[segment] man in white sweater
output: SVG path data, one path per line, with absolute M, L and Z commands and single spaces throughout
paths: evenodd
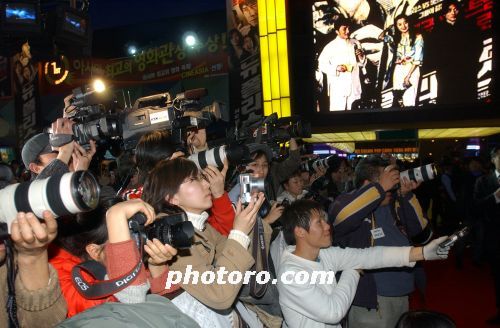
M 362 269 L 373 269 L 387 267 L 413 266 L 416 261 L 427 260 L 446 259 L 451 246 L 444 248 L 438 246 L 448 237 L 442 237 L 432 241 L 424 247 L 375 247 L 367 249 L 356 249 L 331 247 L 331 235 L 327 217 L 320 204 L 310 200 L 299 200 L 288 207 L 283 213 L 284 228 L 283 233 L 286 242 L 289 246 L 283 250 L 278 268 L 278 280 L 279 300 L 287 327 L 340 327 L 340 321 L 346 316 L 355 294 Z M 342 271 L 340 279 L 336 280 L 334 275 L 337 271 Z

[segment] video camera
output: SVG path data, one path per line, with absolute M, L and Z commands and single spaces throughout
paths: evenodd
M 277 114 L 274 113 L 249 126 L 243 126 L 232 131 L 227 136 L 229 140 L 234 140 L 239 143 L 249 143 L 266 144 L 274 149 L 281 143 L 287 142 L 292 138 L 311 138 L 311 127 L 310 123 L 302 121 L 300 116 L 294 116 L 278 118 Z
M 181 148 L 185 145 L 188 130 L 192 129 L 205 128 L 211 123 L 221 118 L 220 104 L 215 102 L 208 106 L 202 107 L 199 99 L 207 94 L 207 90 L 203 88 L 188 90 L 178 94 L 172 99 L 171 95 L 167 92 L 144 97 L 137 99 L 132 107 L 117 112 L 113 107 L 107 109 L 95 94 L 96 90 L 87 87 L 83 90 L 78 88 L 74 90 L 70 102 L 75 108 L 68 117 L 74 120 L 73 133 L 77 142 L 81 145 L 87 145 L 91 139 L 101 144 L 119 145 L 120 150 L 127 150 L 134 149 L 141 136 L 148 132 L 158 130 L 168 130 L 172 132 L 172 141 Z

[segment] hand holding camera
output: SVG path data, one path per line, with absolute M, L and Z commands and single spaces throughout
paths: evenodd
M 399 172 L 394 165 L 388 165 L 381 173 L 379 179 L 379 183 L 386 192 L 392 190 L 400 181 L 400 174 Z
M 47 250 L 48 244 L 54 240 L 57 234 L 57 224 L 56 219 L 50 211 L 47 210 L 43 212 L 44 223 L 42 222 L 32 213 L 18 212 L 16 218 L 11 225 L 11 238 L 18 253 L 18 260 L 21 260 L 25 258 L 36 258 L 38 257 Z
M 236 212 L 233 227 L 234 230 L 238 230 L 248 235 L 251 232 L 256 221 L 257 214 L 259 210 L 265 199 L 264 193 L 260 191 L 257 195 L 253 195 L 250 200 L 247 206 L 244 209 L 241 200 L 238 201 L 236 208 Z
M 73 138 L 73 132 L 72 128 L 74 123 L 70 119 L 66 118 L 59 118 L 54 122 L 52 123 L 51 128 L 50 143 L 53 148 L 59 151 L 57 158 L 68 165 L 72 156 L 74 147 Z
M 422 181 L 417 182 L 413 180 L 411 180 L 406 177 L 402 177 L 400 180 L 400 189 L 401 193 L 403 196 L 414 190 L 420 186 L 421 182 Z
M 148 267 L 153 278 L 160 276 L 165 271 L 166 267 L 166 263 L 172 259 L 177 253 L 177 249 L 168 244 L 164 244 L 158 239 L 154 238 L 153 240 L 147 240 L 144 246 L 144 250 L 148 255 Z
M 309 185 L 311 185 L 318 179 L 324 176 L 325 176 L 326 172 L 327 172 L 327 168 L 323 166 L 319 166 L 314 169 L 315 171 L 314 173 L 310 175 L 309 180 Z
M 210 190 L 212 194 L 213 198 L 218 198 L 223 195 L 225 191 L 224 186 L 225 178 L 228 168 L 228 162 L 225 158 L 224 163 L 223 171 L 219 171 L 216 167 L 210 165 L 203 169 L 203 172 L 210 185 Z
M 74 147 L 72 155 L 72 159 L 73 167 L 74 171 L 85 170 L 89 168 L 92 159 L 96 152 L 96 144 L 94 140 L 89 141 L 90 146 L 89 150 L 84 149 L 82 146 L 75 142 L 74 143 Z
M 16 218 L 12 223 L 11 228 L 11 238 L 18 255 L 17 262 L 19 277 L 23 283 L 23 286 L 28 290 L 37 290 L 47 287 L 49 280 L 48 258 L 47 249 L 48 245 L 54 240 L 57 234 L 57 224 L 54 215 L 49 211 L 44 211 L 43 216 L 44 222 L 40 222 L 38 218 L 32 213 L 18 212 Z
M 279 203 L 275 202 L 271 207 L 271 208 L 268 214 L 265 218 L 262 218 L 269 224 L 271 224 L 275 222 L 276 220 L 280 218 L 282 214 L 285 207 L 283 206 Z
M 152 206 L 140 199 L 134 199 L 127 201 L 118 203 L 110 208 L 106 213 L 106 219 L 108 230 L 109 243 L 116 243 L 130 240 L 130 233 L 127 221 L 138 212 L 144 213 L 146 219 L 145 226 L 150 225 L 155 219 L 155 212 Z M 121 224 L 117 222 L 123 222 L 126 224 Z

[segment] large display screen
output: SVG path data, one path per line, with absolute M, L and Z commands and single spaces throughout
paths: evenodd
M 32 23 L 30 22 L 36 23 L 37 17 L 37 9 L 35 4 L 21 2 L 21 3 L 10 2 L 10 3 L 5 4 L 5 18 L 7 22 L 14 23 Z
M 493 52 L 493 0 L 472 0 L 454 1 L 432 0 L 329 0 L 331 1 L 311 1 L 315 86 L 314 93 L 315 111 L 321 113 L 339 113 L 349 111 L 384 110 L 399 111 L 423 107 L 447 105 L 477 105 L 491 102 L 493 98 L 493 70 L 495 58 Z
M 84 18 L 74 14 L 70 12 L 65 12 L 64 15 L 63 29 L 68 32 L 73 33 L 79 36 L 85 36 L 87 32 L 87 20 Z

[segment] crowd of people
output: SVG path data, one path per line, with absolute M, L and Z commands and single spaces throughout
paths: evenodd
M 446 158 L 440 163 L 441 173 L 437 178 L 423 183 L 400 177 L 400 171 L 422 164 L 397 161 L 394 157 L 374 156 L 350 159 L 334 156 L 319 164 L 298 140 L 290 139 L 287 155 L 278 158 L 267 144 L 252 145 L 248 163 L 225 163 L 223 168 L 208 165 L 201 168 L 187 156 L 208 149 L 206 129 L 189 130 L 183 152 L 172 143 L 169 131 L 153 131 L 141 136 L 133 154 L 124 153 L 113 160 L 99 161 L 95 141 L 83 147 L 71 138 L 64 144 L 54 147 L 57 135 L 72 135 L 72 120 L 63 117 L 52 124 L 52 134 L 40 133 L 30 139 L 21 150 L 22 163 L 0 164 L 1 186 L 81 170 L 92 171 L 101 184 L 100 202 L 92 211 L 55 219 L 49 210 L 39 219 L 32 213 L 19 212 L 9 228 L 10 238 L 5 238 L 0 249 L 1 304 L 8 311 L 0 311 L 1 326 L 48 327 L 58 324 L 68 327 L 98 319 L 104 311 L 106 320 L 149 320 L 151 325 L 173 322 L 186 327 L 340 327 L 348 321 L 349 327 L 418 327 L 412 323 L 440 320 L 454 326 L 447 316 L 426 312 L 409 312 L 408 298 L 425 274 L 418 261 L 446 259 L 451 246 L 440 245 L 458 226 L 467 225 L 473 230 L 470 241 L 477 263 L 490 260 L 493 267 L 498 302 L 500 252 L 497 238 L 500 196 L 500 148 L 491 150 L 491 167 L 477 158 Z M 155 238 L 142 240 L 131 228 L 130 219 L 140 212 L 145 216 L 145 227 L 174 213 L 183 213 L 192 226 L 194 235 L 189 248 L 175 246 Z M 242 202 L 239 175 L 245 173 L 264 182 L 264 189 L 252 191 L 249 202 Z M 107 281 L 123 281 L 122 287 L 89 297 L 84 290 Z M 227 277 L 246 277 L 230 283 L 202 283 L 209 276 L 219 277 L 220 272 L 229 273 Z M 298 279 L 319 274 L 332 275 L 327 283 L 303 283 Z M 142 304 L 153 304 L 161 309 L 144 317 L 135 315 Z M 196 279 L 173 279 L 175 274 Z M 271 278 L 262 282 L 264 274 Z

